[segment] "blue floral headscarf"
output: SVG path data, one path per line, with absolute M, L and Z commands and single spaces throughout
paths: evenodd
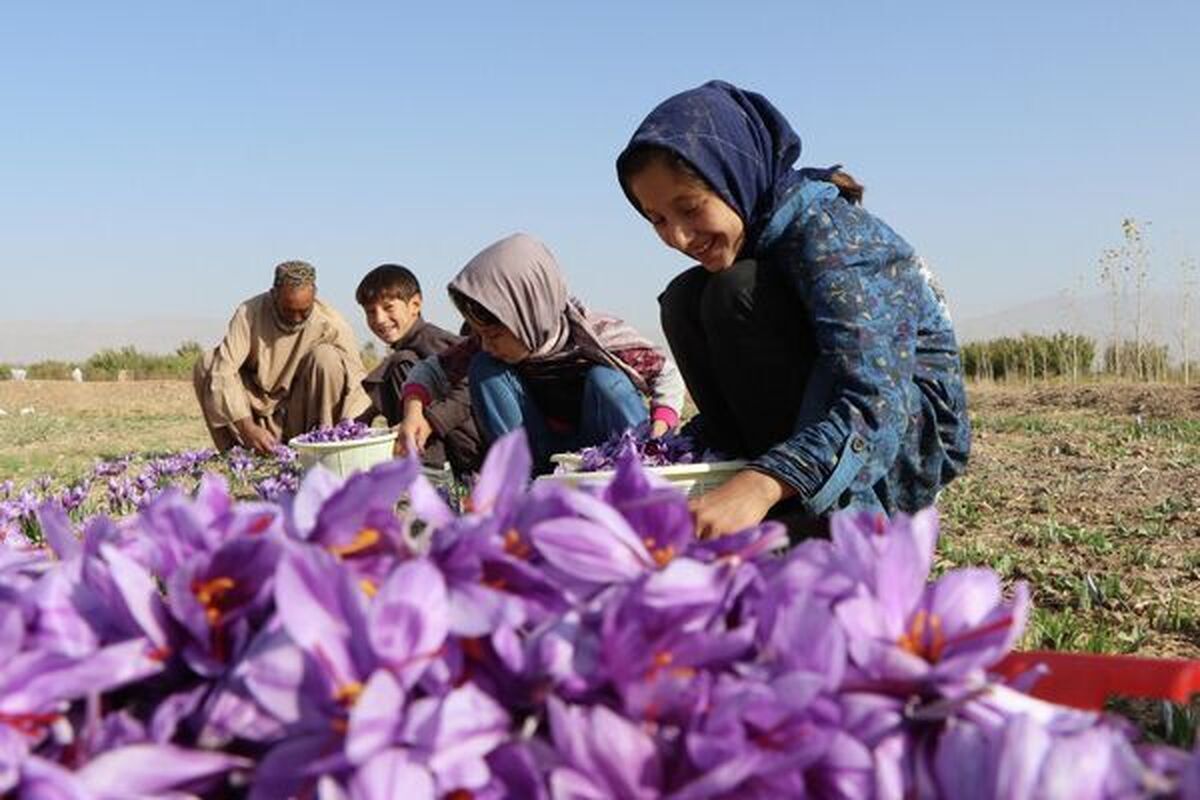
M 746 251 L 752 251 L 759 234 L 790 188 L 806 178 L 827 179 L 836 168 L 795 170 L 793 166 L 801 152 L 801 140 L 787 120 L 765 97 L 717 79 L 670 97 L 652 110 L 636 131 L 617 161 L 619 178 L 623 159 L 639 146 L 652 145 L 664 148 L 682 157 L 704 178 L 716 193 L 740 215 L 746 227 Z M 622 180 L 622 187 L 633 206 L 641 210 L 628 185 Z

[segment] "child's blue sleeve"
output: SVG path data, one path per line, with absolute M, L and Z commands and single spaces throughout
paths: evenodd
M 913 380 L 917 331 L 924 285 L 910 246 L 886 225 L 862 209 L 835 197 L 817 201 L 800 213 L 772 255 L 787 270 L 810 316 L 819 356 L 810 383 L 830 387 L 828 396 L 818 409 L 802 409 L 792 435 L 752 462 L 750 466 L 779 478 L 795 488 L 814 516 L 828 511 L 848 489 L 857 494 L 884 478 L 895 460 L 910 419 L 920 416 L 920 397 Z

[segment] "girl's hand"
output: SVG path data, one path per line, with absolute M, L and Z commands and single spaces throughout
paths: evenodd
M 696 533 L 699 538 L 710 538 L 738 532 L 761 522 L 767 513 L 774 504 L 794 493 L 794 489 L 777 479 L 754 470 L 742 470 L 721 486 L 688 502 L 695 520 Z
M 667 433 L 669 429 L 667 423 L 661 420 L 655 420 L 652 424 L 650 431 L 650 438 L 659 438 Z
M 403 457 L 408 455 L 411 449 L 415 449 L 417 454 L 423 454 L 425 446 L 433 431 L 424 413 L 424 405 L 418 398 L 410 398 L 405 402 L 403 419 L 397 428 L 398 436 L 394 448 L 394 456 Z

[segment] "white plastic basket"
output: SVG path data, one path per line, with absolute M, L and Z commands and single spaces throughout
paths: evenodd
M 689 496 L 698 496 L 714 489 L 729 479 L 748 463 L 742 459 L 716 462 L 686 464 L 658 467 L 643 467 L 647 472 L 672 484 Z M 615 474 L 612 470 L 586 472 L 577 470 L 582 461 L 577 454 L 560 454 L 551 457 L 552 461 L 561 465 L 570 471 L 541 476 L 537 480 L 562 483 L 573 486 L 585 486 L 602 487 L 612 480 Z
M 356 472 L 368 470 L 377 464 L 391 460 L 397 435 L 395 431 L 381 429 L 378 434 L 359 439 L 334 442 L 300 442 L 296 436 L 288 444 L 297 452 L 301 466 L 306 471 L 318 463 L 343 478 Z

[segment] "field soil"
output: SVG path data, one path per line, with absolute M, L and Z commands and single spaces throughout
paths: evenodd
M 975 436 L 968 474 L 948 487 L 940 504 L 944 522 L 939 554 L 944 566 L 987 564 L 1009 579 L 1029 580 L 1036 608 L 1025 646 L 1200 658 L 1200 387 L 1100 382 L 1077 385 L 970 385 L 969 400 Z

